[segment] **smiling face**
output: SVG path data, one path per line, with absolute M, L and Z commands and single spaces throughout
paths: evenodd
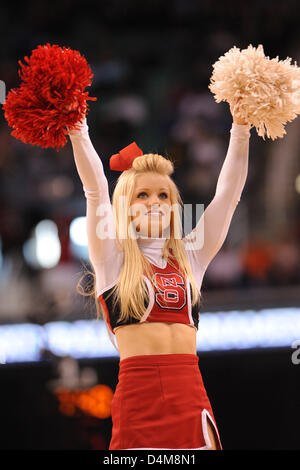
M 137 177 L 130 208 L 131 212 L 131 220 L 134 224 L 138 233 L 144 237 L 160 237 L 164 236 L 163 231 L 168 228 L 170 221 L 170 211 L 171 205 L 169 181 L 167 176 L 152 172 L 148 172 L 138 176 Z

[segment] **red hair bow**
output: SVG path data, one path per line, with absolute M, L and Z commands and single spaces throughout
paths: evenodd
M 123 171 L 128 169 L 132 167 L 132 163 L 135 158 L 143 155 L 143 151 L 137 146 L 135 142 L 134 142 L 129 145 L 123 149 L 117 154 L 112 155 L 110 159 L 110 169 L 112 170 L 119 171 Z

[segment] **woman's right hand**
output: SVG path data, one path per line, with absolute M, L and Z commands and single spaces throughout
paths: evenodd
M 75 100 L 71 103 L 72 104 L 66 105 L 63 107 L 63 111 L 64 113 L 68 113 L 77 109 L 78 105 L 78 101 L 76 97 L 75 96 Z
M 83 115 L 80 120 L 76 123 L 77 130 L 73 129 L 75 130 L 70 131 L 68 127 L 66 126 L 69 135 L 81 135 L 84 131 L 88 130 L 87 120 L 86 118 L 86 114 L 83 114 Z
M 248 125 L 248 122 L 238 116 L 237 117 L 238 105 L 238 101 L 239 101 L 238 99 L 230 103 L 230 110 L 233 118 L 233 122 L 236 124 L 243 125 Z

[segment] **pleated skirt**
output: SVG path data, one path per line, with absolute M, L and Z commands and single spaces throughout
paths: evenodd
M 218 449 L 222 449 L 218 431 L 212 409 L 203 382 L 198 363 L 199 359 L 197 355 L 191 354 L 160 354 L 158 355 L 140 355 L 126 358 L 120 361 L 118 381 L 111 405 L 112 425 L 112 436 L 108 450 L 127 449 L 180 449 L 207 450 L 211 448 L 211 443 L 208 432 L 208 421 L 209 419 L 215 432 Z

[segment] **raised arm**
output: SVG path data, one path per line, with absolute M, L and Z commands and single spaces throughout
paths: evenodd
M 112 208 L 109 195 L 108 184 L 101 161 L 91 142 L 88 131 L 88 126 L 85 118 L 80 125 L 80 130 L 76 131 L 70 131 L 69 134 L 72 145 L 76 167 L 82 183 L 87 205 L 86 214 L 89 258 L 93 265 L 100 263 L 114 257 L 117 250 L 117 245 L 115 237 L 115 228 Z M 105 217 L 105 223 L 101 225 L 109 231 L 108 237 L 100 239 L 100 231 L 101 224 Z
M 250 135 L 250 126 L 246 124 L 238 124 L 234 122 L 231 129 L 231 135 L 227 154 L 218 178 L 215 195 L 212 201 L 207 207 L 200 218 L 194 230 L 188 236 L 183 239 L 183 242 L 191 241 L 197 237 L 197 241 L 203 239 L 202 247 L 196 248 L 202 243 L 196 244 L 190 244 L 189 255 L 194 265 L 196 262 L 203 273 L 211 261 L 219 251 L 226 238 L 233 215 L 242 193 L 246 180 L 248 169 L 249 139 Z

